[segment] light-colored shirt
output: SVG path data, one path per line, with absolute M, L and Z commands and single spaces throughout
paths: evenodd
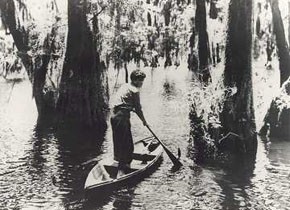
M 115 95 L 112 102 L 112 107 L 113 109 L 117 107 L 123 109 L 136 112 L 137 115 L 143 119 L 145 119 L 144 118 L 141 105 L 140 102 L 140 89 L 132 85 L 133 84 L 126 83 L 121 86 Z

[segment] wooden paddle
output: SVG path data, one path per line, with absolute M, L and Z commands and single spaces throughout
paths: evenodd
M 155 138 L 162 146 L 170 159 L 171 160 L 175 167 L 181 167 L 182 165 L 182 163 L 178 160 L 179 159 L 175 157 L 164 144 L 155 134 L 148 125 L 145 125 Z

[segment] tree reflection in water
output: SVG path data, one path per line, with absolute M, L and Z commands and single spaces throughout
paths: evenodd
M 83 188 L 86 177 L 88 173 L 95 163 L 95 161 L 89 161 L 102 154 L 102 145 L 105 133 L 98 134 L 87 129 L 80 129 L 76 128 L 57 131 L 50 126 L 39 124 L 35 129 L 33 143 L 33 148 L 31 152 L 32 157 L 31 162 L 32 167 L 35 168 L 39 180 L 41 181 L 43 176 L 48 178 L 54 187 L 53 191 L 62 198 L 62 202 L 66 209 L 83 209 L 83 201 L 86 199 Z

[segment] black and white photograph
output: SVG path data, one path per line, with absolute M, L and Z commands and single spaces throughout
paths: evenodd
M 290 0 L 0 0 L 0 209 L 7 210 L 290 210 Z

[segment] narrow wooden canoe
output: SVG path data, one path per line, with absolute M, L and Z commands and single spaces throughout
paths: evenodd
M 133 160 L 129 169 L 124 173 L 120 174 L 120 172 L 118 169 L 118 164 L 112 160 L 112 158 L 105 159 L 96 164 L 89 173 L 86 180 L 84 187 L 86 191 L 97 190 L 109 190 L 113 189 L 117 186 L 127 183 L 131 180 L 135 180 L 138 178 L 143 178 L 150 170 L 154 168 L 160 163 L 161 157 L 163 150 L 162 146 L 156 140 L 148 139 L 147 141 L 143 140 L 138 141 L 134 145 L 134 149 Z

